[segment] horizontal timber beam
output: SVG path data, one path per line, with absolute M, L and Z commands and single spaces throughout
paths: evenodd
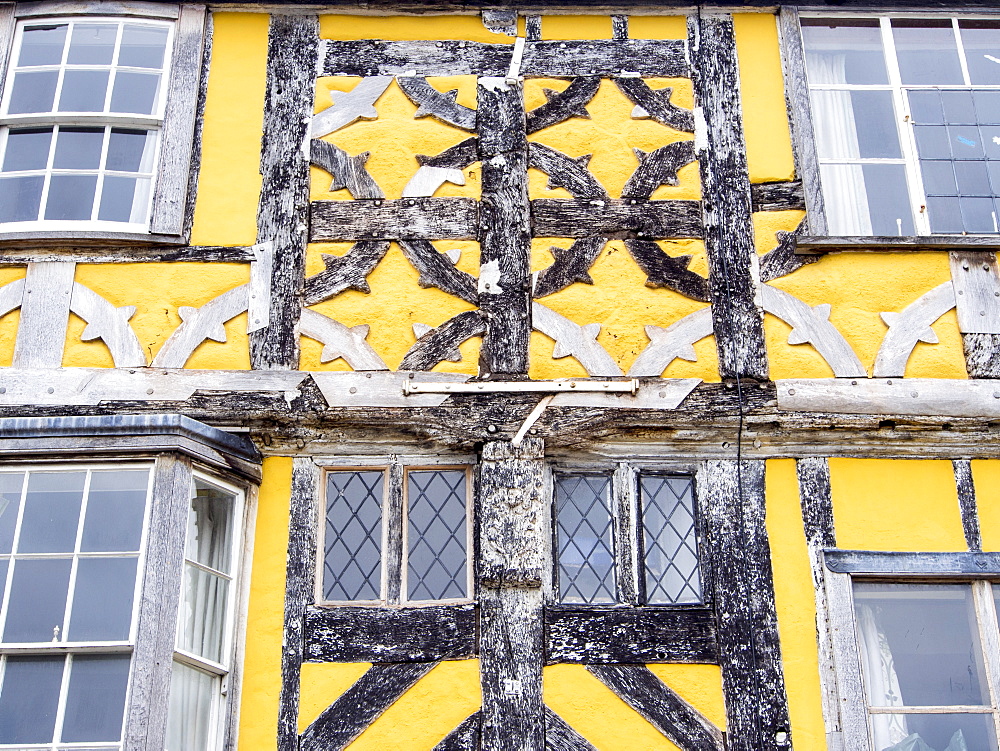
M 449 239 L 477 239 L 478 211 L 476 200 L 467 198 L 410 198 L 389 200 L 313 201 L 311 213 L 311 241 L 348 240 Z
M 22 247 L 0 250 L 0 265 L 23 265 L 33 262 L 61 261 L 94 264 L 142 263 L 153 262 L 246 263 L 254 260 L 253 246 L 127 246 L 42 248 L 29 250 Z

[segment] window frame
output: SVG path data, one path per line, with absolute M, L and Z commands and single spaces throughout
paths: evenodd
M 208 17 L 205 5 L 132 1 L 121 3 L 104 0 L 69 5 L 52 0 L 29 3 L 0 2 L 0 100 L 4 97 L 13 62 L 14 45 L 23 22 L 89 19 L 163 21 L 173 26 L 161 86 L 162 118 L 159 125 L 148 126 L 159 131 L 154 159 L 149 213 L 144 231 L 136 225 L 123 223 L 121 229 L 108 228 L 109 223 L 96 220 L 39 220 L 30 228 L 19 228 L 23 223 L 0 224 L 0 244 L 28 240 L 48 245 L 70 238 L 94 244 L 121 242 L 167 244 L 183 244 L 187 240 L 190 205 L 188 193 L 194 189 L 193 175 L 197 173 L 199 161 L 197 131 L 200 127 L 200 88 Z M 115 125 L 130 118 L 96 112 L 87 122 L 96 125 Z M 40 115 L 31 118 L 32 124 L 56 124 L 65 118 L 58 115 L 47 119 Z M 0 131 L 22 119 L 18 116 L 6 117 L 0 115 Z

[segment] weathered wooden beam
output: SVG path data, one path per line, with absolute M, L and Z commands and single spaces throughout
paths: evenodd
M 528 144 L 529 154 L 528 166 L 539 169 L 548 175 L 547 188 L 565 188 L 575 199 L 607 199 L 608 195 L 605 189 L 587 167 L 591 155 L 574 158 L 543 144 L 532 142 Z
M 709 283 L 712 293 L 712 312 L 720 373 L 723 378 L 745 377 L 763 380 L 768 379 L 768 365 L 763 328 L 763 313 L 756 302 L 759 279 L 752 218 L 752 200 L 742 119 L 739 73 L 732 16 L 724 13 L 701 13 L 689 16 L 689 37 L 695 100 L 703 114 L 705 131 L 698 153 L 702 184 L 705 246 L 709 265 Z
M 312 203 L 310 241 L 428 239 L 477 239 L 478 209 L 476 200 L 467 198 L 408 198 L 387 200 L 318 201 Z
M 72 263 L 45 262 L 29 264 L 24 281 L 19 322 L 14 347 L 12 365 L 16 368 L 36 369 L 61 367 L 66 338 L 76 265 Z
M 479 239 L 480 245 L 479 303 L 487 328 L 480 355 L 480 375 L 523 375 L 527 373 L 529 340 L 531 330 L 530 247 L 531 230 L 528 209 L 527 169 L 528 157 L 522 83 L 508 79 L 483 77 L 478 81 L 479 150 L 482 167 L 482 190 Z
M 852 574 L 889 574 L 959 576 L 995 577 L 1000 568 L 1000 552 L 949 552 L 915 553 L 872 551 L 828 550 L 825 554 L 826 565 L 832 572 Z
M 800 224 L 799 229 L 794 232 L 777 231 L 778 245 L 760 258 L 760 276 L 761 282 L 767 282 L 787 275 L 797 270 L 803 266 L 818 260 L 818 256 L 807 256 L 796 254 L 796 235 L 804 224 Z
M 251 363 L 254 369 L 297 369 L 299 357 L 299 326 L 309 221 L 309 163 L 305 146 L 309 137 L 309 122 L 314 110 L 314 86 L 319 50 L 319 28 L 317 16 L 275 13 L 270 18 L 261 157 L 262 182 L 257 220 L 258 242 L 272 242 L 274 257 L 271 279 L 271 305 L 268 326 L 249 334 Z
M 952 462 L 955 476 L 958 498 L 964 533 L 969 550 L 973 552 L 982 552 L 982 542 L 975 486 L 971 468 L 971 462 L 966 459 L 957 459 Z
M 591 744 L 562 718 L 549 708 L 545 706 L 546 736 L 546 751 L 596 751 L 595 747 Z
M 304 280 L 304 304 L 308 306 L 327 300 L 348 289 L 353 289 L 366 293 L 370 293 L 367 277 L 384 257 L 391 244 L 387 241 L 362 241 L 355 244 L 343 257 L 326 254 L 322 256 L 326 269 Z
M 460 344 L 475 336 L 483 336 L 486 331 L 486 324 L 479 311 L 466 311 L 455 316 L 439 326 L 424 333 L 405 355 L 400 365 L 400 370 L 428 371 L 443 360 L 454 358 Z
M 433 751 L 479 751 L 479 744 L 481 720 L 481 712 L 477 711 L 471 715 L 434 747 Z
M 548 102 L 526 113 L 526 132 L 530 134 L 573 117 L 591 118 L 585 107 L 596 94 L 600 86 L 600 76 L 580 76 L 573 79 L 564 91 L 545 90 Z
M 622 198 L 627 199 L 635 198 L 648 200 L 656 189 L 663 185 L 674 186 L 679 185 L 678 171 L 683 167 L 695 161 L 695 147 L 691 139 L 673 142 L 648 153 L 636 149 L 639 165 L 622 189 Z
M 710 301 L 710 293 L 708 281 L 703 277 L 687 269 L 692 257 L 688 255 L 678 256 L 670 256 L 656 243 L 650 240 L 631 239 L 625 241 L 626 248 L 639 267 L 647 276 L 646 286 L 653 288 L 668 288 L 694 300 Z
M 723 751 L 728 748 L 721 731 L 676 693 L 662 682 L 645 665 L 588 665 L 587 668 L 624 701 L 646 719 L 674 744 L 680 748 L 693 751 Z
M 1000 251 L 1000 241 L 996 235 L 977 236 L 973 235 L 913 236 L 826 236 L 804 235 L 797 238 L 796 253 L 809 255 L 836 252 L 874 252 L 895 253 L 913 251 L 949 251 L 953 250 Z
M 90 247 L 75 247 L 70 244 L 66 247 L 31 250 L 20 248 L 0 248 L 0 265 L 22 265 L 38 262 L 65 262 L 95 264 L 144 263 L 157 262 L 240 263 L 250 262 L 255 258 L 250 246 L 137 246 L 127 245 L 101 249 Z
M 433 606 L 414 608 L 331 607 L 308 607 L 305 612 L 304 641 L 304 660 L 314 662 L 422 662 L 474 657 L 476 653 L 477 617 L 475 606 L 469 605 Z
M 643 536 L 639 490 L 639 472 L 635 466 L 627 462 L 621 462 L 615 468 L 612 484 L 612 508 L 615 560 L 615 576 L 619 601 L 635 607 L 646 602 Z
M 698 483 L 709 528 L 707 543 L 713 568 L 712 578 L 716 613 L 719 655 L 728 720 L 727 745 L 729 751 L 778 751 L 786 748 L 790 726 L 781 659 L 770 552 L 765 523 L 764 462 L 752 460 L 707 461 Z
M 618 607 L 551 605 L 545 608 L 546 638 L 546 658 L 549 663 L 582 663 L 586 664 L 675 662 L 680 663 L 717 663 L 718 657 L 714 617 L 708 608 L 672 608 L 656 606 L 634 607 Z
M 806 210 L 806 203 L 802 181 L 781 182 L 751 183 L 751 190 L 752 205 L 755 212 L 762 211 L 775 211 Z
M 419 272 L 418 283 L 421 287 L 435 287 L 475 305 L 479 302 L 476 279 L 466 272 L 459 270 L 448 256 L 440 252 L 427 240 L 406 239 L 399 242 L 401 248 L 408 261 Z
M 776 382 L 778 409 L 786 410 L 852 414 L 887 415 L 944 415 L 960 417 L 1000 418 L 1000 382 L 992 380 L 913 379 L 870 379 L 860 378 L 855 380 L 841 379 L 805 379 L 783 380 Z
M 962 338 L 967 370 L 970 378 L 981 378 L 996 379 L 1000 378 L 1000 334 L 963 334 Z
M 531 201 L 532 223 L 536 237 L 588 237 L 664 239 L 669 238 L 700 238 L 703 234 L 700 204 L 696 201 L 675 200 L 605 199 L 575 200 L 557 199 L 536 199 Z
M 595 283 L 588 272 L 606 245 L 606 239 L 597 237 L 577 239 L 570 248 L 552 247 L 551 251 L 555 263 L 534 275 L 533 297 L 540 298 L 562 290 L 576 282 L 591 284 Z

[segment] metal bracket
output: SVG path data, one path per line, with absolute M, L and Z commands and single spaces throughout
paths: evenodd
M 403 382 L 403 395 L 435 393 L 492 393 L 507 392 L 530 393 L 592 392 L 611 393 L 628 393 L 635 395 L 640 387 L 638 378 L 619 381 L 563 380 L 555 381 L 508 381 L 464 383 L 418 382 Z
M 269 327 L 270 322 L 271 292 L 271 282 L 273 262 L 273 245 L 270 240 L 251 246 L 254 258 L 250 265 L 250 279 L 248 301 L 247 334 Z

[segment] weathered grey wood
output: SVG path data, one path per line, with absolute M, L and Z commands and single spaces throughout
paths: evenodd
M 254 369 L 296 369 L 299 361 L 299 325 L 309 221 L 309 166 L 306 145 L 309 134 L 309 122 L 314 110 L 314 88 L 319 42 L 318 20 L 316 16 L 272 14 L 270 19 L 261 158 L 262 183 L 257 221 L 257 242 L 273 242 L 274 261 L 271 285 L 271 306 L 268 327 L 249 334 L 251 364 Z
M 959 505 L 966 542 L 970 552 L 982 552 L 982 542 L 978 511 L 976 492 L 971 467 L 971 462 L 966 459 L 956 459 L 952 461 L 955 478 Z
M 476 130 L 476 111 L 457 103 L 458 89 L 443 93 L 431 86 L 423 76 L 402 75 L 395 78 L 402 92 L 419 108 L 413 116 L 417 118 L 432 116 L 446 123 L 464 130 Z
M 495 33 L 506 34 L 512 36 L 517 35 L 517 11 L 511 9 L 489 8 L 484 8 L 481 13 L 484 26 L 489 30 Z
M 459 270 L 445 253 L 439 252 L 428 240 L 402 240 L 398 243 L 407 259 L 419 273 L 418 284 L 422 287 L 435 287 L 473 304 L 478 304 L 479 298 L 476 279 L 466 272 Z
M 565 188 L 575 199 L 608 198 L 606 190 L 587 168 L 591 155 L 574 158 L 545 145 L 533 142 L 528 144 L 528 166 L 544 171 L 549 177 L 547 188 Z
M 692 257 L 687 255 L 679 256 L 669 256 L 654 241 L 633 239 L 625 241 L 626 249 L 647 276 L 646 286 L 653 288 L 668 288 L 692 299 L 706 302 L 710 300 L 709 284 L 705 278 L 687 269 Z
M 593 98 L 600 86 L 600 76 L 581 76 L 573 79 L 564 91 L 543 90 L 547 100 L 546 103 L 528 112 L 526 116 L 526 129 L 529 134 L 574 117 L 591 119 L 585 107 Z
M 912 553 L 873 551 L 827 550 L 825 554 L 825 562 L 828 570 L 842 574 L 897 574 L 939 576 L 995 576 L 1000 569 L 1000 552 L 952 552 Z
M 328 607 L 308 607 L 305 613 L 304 660 L 314 662 L 344 661 L 349 662 L 423 662 L 474 657 L 476 653 L 477 617 L 475 606 L 470 605 L 434 606 L 414 608 Z
M 610 40 L 563 41 L 535 41 L 526 43 L 521 69 L 522 74 L 528 76 L 616 76 L 625 71 L 649 77 L 688 77 L 689 69 L 684 42 L 679 40 L 614 39 Z
M 695 128 L 694 112 L 677 106 L 670 101 L 674 89 L 670 87 L 656 90 L 651 89 L 647 83 L 638 77 L 617 77 L 613 80 L 620 90 L 636 105 L 631 116 L 635 118 L 651 118 L 662 124 L 682 132 L 693 133 Z
M 715 622 L 711 610 L 705 608 L 648 606 L 644 607 L 617 607 L 550 605 L 545 608 L 546 636 L 546 660 L 550 663 L 612 664 L 619 663 L 716 663 L 718 659 Z
M 464 720 L 460 725 L 434 747 L 433 751 L 478 751 L 480 734 L 481 713 L 477 711 Z
M 780 8 L 778 22 L 789 124 L 792 138 L 796 177 L 802 182 L 802 190 L 810 234 L 820 236 L 827 235 L 827 225 L 818 158 L 814 136 L 814 131 L 806 70 L 804 46 L 801 35 L 798 9 L 793 6 Z
M 628 372 L 628 376 L 646 376 L 659 377 L 674 359 L 698 360 L 693 344 L 714 332 L 711 310 L 707 307 L 683 317 L 666 328 L 647 324 L 645 331 L 650 342 L 633 363 Z
M 807 544 L 821 549 L 836 547 L 829 469 L 827 460 L 823 458 L 804 458 L 797 460 L 796 465 L 804 528 Z
M 869 746 L 868 712 L 865 703 L 858 698 L 865 696 L 861 672 L 860 653 L 856 640 L 856 631 L 851 580 L 849 576 L 828 571 L 825 578 L 830 637 L 833 651 L 839 720 L 840 748 L 851 750 Z
M 430 156 L 424 155 L 417 155 L 417 161 L 422 166 L 426 166 L 461 170 L 478 161 L 479 155 L 476 137 L 471 137 L 435 155 Z
M 807 264 L 815 262 L 819 258 L 811 256 L 796 255 L 795 251 L 796 234 L 805 224 L 800 224 L 799 229 L 794 232 L 776 232 L 778 245 L 773 249 L 760 258 L 760 276 L 761 282 L 768 282 L 787 275 Z
M 619 601 L 635 606 L 645 603 L 645 580 L 643 564 L 644 558 L 638 483 L 639 475 L 635 467 L 622 461 L 615 469 L 612 482 L 612 512 L 614 537 L 615 571 Z
M 228 337 L 223 324 L 245 311 L 249 308 L 249 284 L 244 284 L 222 294 L 206 303 L 199 308 L 188 306 L 179 306 L 178 313 L 182 322 L 161 347 L 151 363 L 154 367 L 165 368 L 182 368 L 197 347 L 207 339 L 224 343 Z
M 365 167 L 371 152 L 364 152 L 352 157 L 343 150 L 329 142 L 313 138 L 310 142 L 310 163 L 330 173 L 333 179 L 328 190 L 334 191 L 346 188 L 355 199 L 381 199 L 385 195 Z
M 14 14 L 15 6 L 14 2 L 5 2 L 0 5 L 0 71 L 6 72 L 13 40 L 13 36 L 16 23 Z M 5 75 L 0 75 L 0 97 L 2 97 L 7 76 Z
M 613 39 L 629 39 L 629 17 L 626 15 L 612 15 L 612 21 Z
M 24 289 L 24 279 L 16 279 L 0 287 L 0 317 L 20 307 L 22 302 Z
M 724 751 L 727 747 L 722 732 L 698 711 L 662 682 L 645 665 L 588 665 L 588 669 L 630 706 L 638 712 L 679 748 L 691 751 Z
M 700 238 L 703 233 L 700 204 L 696 201 L 676 200 L 593 200 L 535 199 L 530 202 L 535 236 L 546 237 L 577 237 L 600 236 L 611 238 L 639 238 L 654 239 L 677 238 Z
M 994 334 L 962 334 L 963 346 L 969 378 L 1000 378 L 1000 335 Z
M 533 15 L 525 15 L 525 36 L 528 41 L 538 41 L 541 37 L 541 16 L 531 14 Z
M 317 201 L 312 203 L 310 240 L 314 242 L 337 240 L 455 239 L 476 239 L 478 226 L 478 209 L 476 200 L 465 198 L 409 198 L 377 201 Z
M 482 192 L 479 240 L 480 250 L 479 303 L 487 328 L 480 355 L 480 373 L 494 375 L 527 374 L 529 340 L 531 327 L 530 254 L 531 227 L 529 223 L 527 178 L 528 156 L 522 82 L 501 78 L 479 78 L 477 90 L 479 113 L 479 147 L 482 166 Z
M 151 262 L 243 263 L 253 261 L 251 246 L 142 246 L 122 245 L 106 250 L 87 247 L 43 248 L 32 250 L 16 247 L 0 249 L 0 265 L 25 265 L 29 263 L 59 261 L 92 264 L 146 263 Z
M 374 120 L 378 115 L 375 104 L 392 82 L 393 76 L 375 76 L 362 79 L 354 88 L 347 92 L 331 91 L 330 96 L 334 104 L 313 116 L 310 130 L 312 138 L 319 138 L 343 128 L 359 119 Z
M 371 328 L 366 324 L 349 327 L 312 309 L 302 309 L 300 320 L 300 334 L 316 340 L 324 345 L 320 358 L 321 362 L 329 362 L 342 357 L 354 371 L 379 371 L 388 370 L 388 366 L 366 340 Z
M 802 254 L 822 254 L 832 252 L 881 252 L 894 253 L 912 251 L 933 251 L 970 250 L 993 252 L 1000 250 L 1000 242 L 997 235 L 991 235 L 885 236 L 834 236 L 804 235 L 798 238 L 796 252 Z
M 955 306 L 955 291 L 952 282 L 945 282 L 926 293 L 909 305 L 901 312 L 883 312 L 880 317 L 889 328 L 877 353 L 872 374 L 877 378 L 900 377 L 904 375 L 908 360 L 918 342 L 936 343 L 940 340 L 930 325 Z
M 1000 268 L 997 263 L 996 254 L 992 252 L 962 251 L 952 251 L 949 255 L 952 281 L 955 289 L 955 298 L 959 329 L 964 334 L 1000 334 Z
M 124 306 L 118 309 L 101 296 L 79 283 L 73 283 L 69 310 L 88 324 L 81 334 L 81 340 L 88 341 L 99 338 L 104 342 L 112 356 L 115 367 L 145 367 L 147 363 L 145 354 L 137 336 L 128 322 L 136 311 L 136 306 Z
M 15 341 L 12 364 L 14 368 L 59 368 L 62 364 L 76 265 L 72 263 L 29 263 L 24 282 L 19 324 Z
M 160 138 L 159 164 L 152 203 L 150 231 L 156 234 L 181 234 L 184 230 L 192 152 L 199 101 L 206 20 L 206 9 L 204 5 L 182 4 L 175 26 L 169 86 Z
M 177 4 L 142 0 L 40 0 L 26 2 L 8 3 L 16 7 L 16 18 L 28 18 L 40 16 L 93 15 L 116 16 L 133 16 L 170 19 L 176 19 L 180 13 Z
M 478 470 L 479 504 L 479 543 L 478 576 L 483 585 L 491 587 L 540 587 L 542 583 L 543 557 L 543 522 L 546 511 L 542 492 L 543 482 L 542 442 L 533 438 L 525 438 L 517 448 L 508 442 L 493 441 L 484 445 Z
M 728 720 L 727 743 L 729 750 L 759 751 L 787 747 L 785 743 L 779 743 L 778 734 L 790 731 L 775 607 L 771 557 L 765 524 L 764 461 L 708 461 L 698 479 L 699 493 L 704 499 L 708 527 L 707 542 L 713 567 L 712 585 L 715 599 L 719 655 Z
M 250 279 L 248 285 L 247 316 L 247 334 L 267 327 L 270 323 L 270 282 L 273 272 L 273 248 L 269 241 L 252 247 L 254 258 L 250 265 Z
M 764 337 L 762 312 L 757 306 L 758 264 L 753 231 L 751 194 L 742 121 L 740 81 L 732 17 L 726 13 L 689 16 L 689 32 L 695 100 L 703 115 L 705 132 L 697 150 L 702 182 L 705 245 L 709 266 L 709 283 L 712 294 L 712 311 L 721 378 L 746 377 L 764 380 L 768 379 L 768 365 Z
M 149 535 L 143 572 L 135 646 L 132 657 L 133 667 L 124 727 L 126 748 L 163 748 L 167 729 L 167 702 L 163 700 L 169 693 L 171 681 L 171 668 L 175 641 L 184 562 L 184 554 L 192 481 L 190 458 L 165 453 L 158 458 L 154 467 L 150 526 L 155 532 Z
M 1000 382 L 995 380 L 909 379 L 793 379 L 776 381 L 778 410 L 795 410 L 847 414 L 863 414 L 876 416 L 895 415 L 937 415 L 947 417 L 970 417 L 991 418 L 1000 417 Z
M 532 327 L 554 340 L 553 359 L 573 355 L 590 376 L 601 377 L 615 377 L 623 375 L 621 369 L 613 358 L 597 340 L 601 327 L 599 323 L 581 325 L 535 301 L 532 305 Z M 608 395 L 601 394 L 596 396 L 604 397 Z
M 591 744 L 565 721 L 548 707 L 545 707 L 546 737 L 546 751 L 596 751 L 595 747 Z
M 281 751 L 295 751 L 298 747 L 298 725 L 300 676 L 304 653 L 304 620 L 306 607 L 314 600 L 314 579 L 318 521 L 318 505 L 321 477 L 320 470 L 309 457 L 296 457 L 293 461 L 291 485 L 288 554 L 286 564 L 286 583 L 281 661 L 282 684 L 280 689 L 277 731 L 277 748 Z
M 398 605 L 406 594 L 403 590 L 404 566 L 404 546 L 405 526 L 404 505 L 406 496 L 404 491 L 405 473 L 402 463 L 393 456 L 386 470 L 386 487 L 382 510 L 384 519 L 383 586 L 385 601 L 391 605 Z
M 751 186 L 752 205 L 754 211 L 779 211 L 802 210 L 806 208 L 803 185 L 801 181 L 754 183 Z
M 322 258 L 327 269 L 305 279 L 303 304 L 310 306 L 331 298 L 348 289 L 354 289 L 369 295 L 371 290 L 367 282 L 367 277 L 383 258 L 390 245 L 389 241 L 362 241 L 355 244 L 350 251 L 342 256 L 323 254 Z
M 550 266 L 534 275 L 533 296 L 539 298 L 555 293 L 577 282 L 588 284 L 594 283 L 588 271 L 600 255 L 606 244 L 605 238 L 591 237 L 576 239 L 570 248 L 552 247 L 550 251 L 554 258 L 554 263 Z
M 312 723 L 297 740 L 299 745 L 289 745 L 288 749 L 298 748 L 302 751 L 336 751 L 345 747 L 360 734 L 400 697 L 434 667 L 436 663 L 375 664 L 350 688 L 345 692 Z M 280 751 L 284 751 L 285 747 L 279 746 Z
M 466 311 L 455 316 L 436 328 L 424 333 L 408 351 L 400 364 L 400 370 L 427 371 L 449 357 L 457 350 L 458 345 L 475 336 L 483 336 L 486 331 L 486 324 L 478 311 Z
M 639 165 L 624 186 L 622 192 L 622 198 L 634 198 L 649 199 L 654 191 L 662 185 L 676 186 L 680 183 L 677 173 L 679 169 L 695 160 L 694 142 L 690 140 L 672 142 L 649 153 L 636 149 L 636 155 L 639 160 Z

